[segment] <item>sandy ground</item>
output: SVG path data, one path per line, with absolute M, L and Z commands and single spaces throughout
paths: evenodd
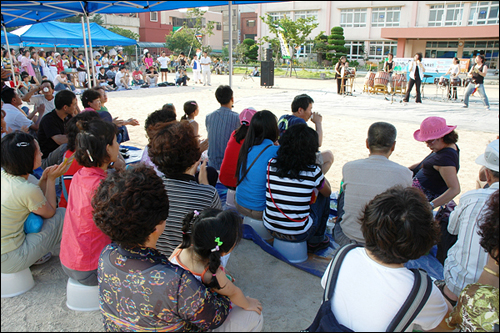
M 382 95 L 369 95 L 363 92 L 363 78 L 356 78 L 353 96 L 343 97 L 336 94 L 336 84 L 334 80 L 309 80 L 290 78 L 275 78 L 275 85 L 272 89 L 260 88 L 260 79 L 242 81 L 242 76 L 235 76 L 232 83 L 234 92 L 234 111 L 239 112 L 250 105 L 258 110 L 268 109 L 278 117 L 289 112 L 294 95 L 308 93 L 315 101 L 313 110 L 322 113 L 324 137 L 322 149 L 329 149 L 334 153 L 335 161 L 327 176 L 333 188 L 339 190 L 342 166 L 348 161 L 367 157 L 368 151 L 365 147 L 367 129 L 374 121 L 386 121 L 395 125 L 398 131 L 396 150 L 390 158 L 406 167 L 423 159 L 430 152 L 425 144 L 413 140 L 413 133 L 427 116 L 442 116 L 450 124 L 458 126 L 461 167 L 458 175 L 463 193 L 475 188 L 479 166 L 473 161 L 482 153 L 489 142 L 497 137 L 499 129 L 499 98 L 498 83 L 485 86 L 492 107 L 489 112 L 484 109 L 479 97 L 472 97 L 469 109 L 461 109 L 461 103 L 441 102 L 441 91 L 436 92 L 436 88 L 433 84 L 425 87 L 423 104 L 410 103 L 405 106 L 399 102 L 401 98 L 396 96 L 393 103 L 386 101 Z M 296 331 L 306 328 L 313 319 L 321 302 L 322 292 L 319 278 L 288 265 L 264 252 L 251 241 L 243 240 L 233 253 L 229 261 L 228 270 L 235 276 L 237 285 L 249 296 L 259 299 L 264 306 L 264 331 Z M 102 331 L 101 316 L 98 311 L 86 313 L 69 310 L 65 305 L 67 279 L 60 267 L 60 259 L 56 256 L 45 265 L 31 267 L 36 286 L 21 296 L 1 300 L 1 331 Z M 142 125 L 129 128 L 131 140 L 127 144 L 143 148 L 147 143 L 143 126 L 148 115 L 166 103 L 173 103 L 177 108 L 178 120 L 183 113 L 182 108 L 184 101 L 195 100 L 200 104 L 200 114 L 196 119 L 200 126 L 200 136 L 206 137 L 204 121 L 206 115 L 219 107 L 214 94 L 218 84 L 229 84 L 228 76 L 212 76 L 212 86 L 191 85 L 187 87 L 166 87 L 114 92 L 108 94 L 109 100 L 106 105 L 113 116 L 125 119 L 132 117 L 137 118 Z M 461 87 L 458 95 L 464 95 Z

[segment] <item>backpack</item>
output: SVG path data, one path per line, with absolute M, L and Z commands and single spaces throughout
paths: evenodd
M 339 249 L 331 264 L 323 297 L 323 302 L 312 324 L 303 332 L 354 332 L 349 328 L 340 324 L 332 311 L 332 305 L 331 301 L 342 262 L 348 252 L 353 249 L 362 245 L 350 244 Z M 425 271 L 417 269 L 409 269 L 414 273 L 415 277 L 414 284 L 409 295 L 403 305 L 387 328 L 386 332 L 401 332 L 405 331 L 425 305 L 432 291 L 432 281 Z

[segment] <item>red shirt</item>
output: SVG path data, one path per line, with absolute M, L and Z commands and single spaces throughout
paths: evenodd
M 240 149 L 244 141 L 244 139 L 238 144 L 234 136 L 236 131 L 233 131 L 228 142 L 225 152 L 223 160 L 221 165 L 219 179 L 221 183 L 227 187 L 236 187 L 237 180 L 235 176 L 236 172 L 238 158 Z
M 64 175 L 64 181 L 67 193 L 69 194 L 72 179 L 76 172 L 82 168 L 84 167 L 80 165 L 79 165 L 77 161 L 75 160 L 74 159 L 68 170 Z M 58 206 L 61 207 L 67 207 L 67 201 L 64 194 L 64 190 L 61 194 L 61 199 Z M 70 158 L 71 156 L 74 152 L 69 151 L 65 151 L 64 159 Z
M 61 60 L 59 60 L 56 64 L 57 72 L 58 74 L 64 71 L 63 61 Z
M 62 264 L 68 268 L 79 271 L 89 271 L 97 269 L 99 256 L 104 247 L 112 242 L 110 238 L 103 233 L 95 224 L 93 220 L 93 210 L 91 206 L 91 201 L 97 188 L 102 180 L 106 178 L 106 172 L 100 168 L 94 167 L 82 167 L 73 177 L 65 216 L 60 249 L 60 259 Z

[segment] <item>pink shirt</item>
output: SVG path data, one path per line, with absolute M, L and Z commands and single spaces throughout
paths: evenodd
M 97 269 L 99 256 L 104 247 L 112 242 L 110 238 L 103 233 L 95 224 L 93 220 L 93 210 L 91 205 L 91 201 L 95 192 L 101 181 L 106 178 L 106 172 L 100 168 L 94 167 L 84 167 L 74 174 L 68 196 L 69 199 L 66 210 L 61 243 L 60 258 L 62 264 L 68 268 L 79 271 L 89 271 Z
M 153 58 L 149 58 L 145 57 L 144 59 L 144 63 L 145 63 L 148 69 L 149 69 L 149 67 L 153 66 L 154 60 Z

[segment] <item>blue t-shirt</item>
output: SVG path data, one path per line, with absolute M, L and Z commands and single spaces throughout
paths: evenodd
M 299 124 L 306 124 L 306 121 L 301 118 L 298 117 L 293 115 L 285 115 L 281 117 L 280 117 L 278 122 L 278 126 L 280 135 L 280 139 L 281 138 L 287 129 L 291 126 Z
M 241 206 L 248 209 L 258 211 L 264 211 L 266 207 L 266 191 L 267 167 L 269 160 L 276 157 L 279 146 L 275 146 L 271 140 L 266 139 L 259 145 L 253 146 L 249 151 L 247 158 L 247 167 L 250 166 L 257 156 L 264 148 L 271 144 L 272 146 L 265 150 L 259 157 L 247 174 L 245 178 L 236 188 L 236 202 Z

